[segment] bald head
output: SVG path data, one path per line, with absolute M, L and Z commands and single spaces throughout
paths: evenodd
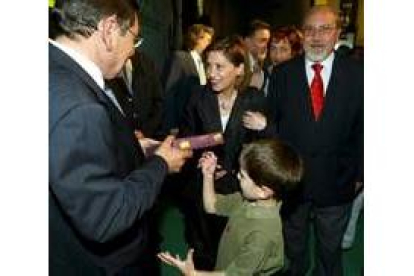
M 338 29 L 341 27 L 341 23 L 338 11 L 332 7 L 328 5 L 316 5 L 311 8 L 306 14 L 303 21 L 303 27 L 309 19 L 316 15 L 324 14 L 325 15 L 333 18 L 334 23 L 335 21 L 335 25 Z

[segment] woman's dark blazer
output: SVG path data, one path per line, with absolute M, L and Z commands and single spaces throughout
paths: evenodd
M 254 88 L 248 88 L 238 94 L 236 99 L 227 125 L 223 134 L 224 138 L 224 144 L 208 149 L 195 151 L 193 159 L 188 165 L 193 172 L 201 176 L 196 166 L 198 159 L 203 151 L 207 150 L 211 150 L 217 155 L 219 164 L 228 172 L 226 176 L 216 182 L 216 191 L 223 194 L 232 193 L 239 190 L 237 178 L 238 167 L 238 157 L 242 148 L 243 144 L 250 142 L 257 137 L 258 133 L 247 129 L 243 126 L 242 117 L 245 111 L 257 111 L 264 112 L 265 108 L 265 99 L 262 93 Z M 215 92 L 208 86 L 200 86 L 193 90 L 180 121 L 180 136 L 199 135 L 214 132 L 223 132 L 221 122 L 219 110 L 218 99 Z

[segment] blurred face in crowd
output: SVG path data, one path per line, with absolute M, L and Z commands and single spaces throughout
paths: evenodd
M 269 55 L 270 59 L 273 64 L 279 64 L 292 58 L 292 51 L 291 46 L 287 38 L 285 38 L 278 41 L 274 40 L 270 43 L 269 51 Z
M 136 19 L 133 25 L 127 29 L 128 30 L 124 33 L 116 21 L 112 27 L 108 27 L 108 29 L 112 30 L 112 43 L 108 42 L 106 46 L 109 53 L 108 61 L 106 64 L 106 70 L 103 70 L 104 78 L 111 79 L 118 75 L 125 63 L 134 53 L 135 49 L 135 45 L 140 38 L 139 33 L 139 29 L 138 20 Z
M 312 61 L 322 61 L 328 57 L 333 50 L 336 43 L 339 37 L 340 31 L 336 24 L 336 16 L 332 11 L 323 9 L 310 14 L 305 20 L 303 28 L 304 39 L 303 42 L 303 47 L 305 52 L 305 56 Z
M 236 66 L 228 60 L 222 51 L 210 51 L 207 56 L 207 77 L 211 86 L 214 91 L 218 93 L 227 92 L 235 89 L 237 78 L 243 74 L 244 66 L 243 64 Z
M 212 36 L 210 33 L 202 31 L 197 40 L 197 45 L 195 46 L 195 50 L 197 50 L 200 54 L 203 53 L 206 48 L 211 44 L 212 40 Z
M 267 48 L 270 37 L 270 31 L 267 29 L 259 29 L 255 31 L 253 35 L 247 38 L 247 45 L 251 54 L 252 54 L 255 59 L 259 61 L 263 61 L 266 57 L 267 53 Z

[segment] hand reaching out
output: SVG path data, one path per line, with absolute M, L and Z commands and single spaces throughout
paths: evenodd
M 202 156 L 199 160 L 199 162 L 198 166 L 201 167 L 203 175 L 206 176 L 213 176 L 217 166 L 217 158 L 213 152 L 204 152 Z
M 262 113 L 258 112 L 246 111 L 243 115 L 243 123 L 244 127 L 249 128 L 247 129 L 255 130 L 259 131 L 264 129 L 267 125 L 267 121 L 265 116 Z
M 156 150 L 154 154 L 159 156 L 163 158 L 166 162 L 168 164 L 169 172 L 176 172 L 180 171 L 181 167 L 182 167 L 186 160 L 192 156 L 192 150 L 188 150 L 178 149 L 179 148 L 173 146 L 174 137 L 172 136 L 168 136 L 161 144 Z
M 135 130 L 134 133 L 135 136 L 138 140 L 142 138 L 145 138 L 145 135 L 141 132 L 143 131 L 137 130 Z
M 167 264 L 175 267 L 179 269 L 183 275 L 187 276 L 191 276 L 194 275 L 195 269 L 193 261 L 193 254 L 194 250 L 190 249 L 187 254 L 187 256 L 185 260 L 180 260 L 182 259 L 178 256 L 180 255 L 173 256 L 168 252 L 162 252 L 157 254 L 157 257 L 163 262 Z
M 139 144 L 140 142 L 141 147 L 144 152 L 145 156 L 146 156 L 150 155 L 151 149 L 152 149 L 160 145 L 161 143 L 160 141 L 154 140 L 150 138 L 148 138 L 142 137 L 138 139 Z

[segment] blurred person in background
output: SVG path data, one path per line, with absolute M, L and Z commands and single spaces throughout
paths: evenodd
M 185 50 L 174 52 L 172 56 L 168 59 L 164 68 L 162 76 L 162 81 L 165 92 L 165 105 L 163 131 L 168 133 L 173 129 L 177 129 L 185 106 L 191 94 L 193 88 L 198 85 L 205 85 L 207 81 L 203 59 L 203 53 L 207 47 L 211 44 L 214 34 L 214 29 L 208 26 L 201 24 L 194 24 L 189 27 L 185 37 L 184 46 Z
M 251 77 L 250 86 L 255 87 L 265 95 L 267 94 L 268 83 L 269 77 L 266 71 L 263 69 L 265 60 L 267 55 L 268 43 L 269 43 L 271 26 L 267 23 L 261 20 L 256 19 L 249 22 L 244 34 L 244 41 L 248 51 L 249 73 L 250 71 Z
M 301 32 L 297 28 L 293 27 L 282 27 L 275 29 L 277 30 L 272 31 L 269 46 L 268 58 L 270 63 L 267 67 L 268 74 L 270 74 L 274 67 L 279 64 L 295 57 L 302 54 L 302 40 L 303 38 Z

